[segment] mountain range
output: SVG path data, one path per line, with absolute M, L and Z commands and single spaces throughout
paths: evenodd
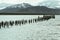
M 0 10 L 0 13 L 37 13 L 50 14 L 60 14 L 60 9 L 56 8 L 58 9 L 51 8 L 45 7 L 47 6 L 43 6 L 37 5 L 39 6 L 33 6 L 27 3 L 23 3 L 21 4 L 17 4 L 9 6 L 2 10 Z

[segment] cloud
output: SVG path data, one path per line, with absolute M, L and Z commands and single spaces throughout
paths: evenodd
M 6 3 L 13 4 L 24 3 L 22 2 L 28 3 L 34 5 L 35 5 L 39 2 L 45 1 L 43 0 L 0 0 L 0 3 Z
M 47 0 L 42 2 L 38 5 L 42 6 L 46 6 L 51 8 L 55 8 L 60 7 L 60 0 Z
M 4 3 L 13 4 L 19 4 L 25 2 L 23 3 L 28 3 L 32 5 L 38 5 L 39 2 L 41 5 L 49 6 L 53 5 L 52 6 L 56 5 L 54 4 L 58 5 L 60 2 L 60 1 L 60 0 L 5 0 L 0 0 L 0 3 Z M 59 1 L 59 3 L 57 2 L 58 1 Z

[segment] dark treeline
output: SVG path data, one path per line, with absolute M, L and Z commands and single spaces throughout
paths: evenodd
M 3 28 L 8 27 L 9 29 L 9 26 L 13 26 L 13 25 L 17 26 L 20 25 L 20 26 L 27 23 L 30 23 L 28 24 L 33 23 L 41 21 L 48 20 L 53 17 L 49 16 L 44 17 L 46 16 L 41 17 L 37 16 L 39 17 L 34 19 L 24 20 L 25 19 L 21 20 L 11 21 L 4 21 L 6 22 L 1 21 L 0 24 L 0 28 L 3 27 Z

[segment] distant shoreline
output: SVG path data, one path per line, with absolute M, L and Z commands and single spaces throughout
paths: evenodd
M 60 14 L 56 13 L 57 14 L 53 13 L 0 13 L 0 15 L 60 15 Z

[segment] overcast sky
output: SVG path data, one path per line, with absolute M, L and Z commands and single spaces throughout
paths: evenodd
M 4 3 L 13 4 L 24 3 L 22 2 L 27 3 L 34 5 L 35 5 L 41 2 L 48 1 L 55 1 L 55 2 L 60 0 L 0 0 L 0 3 Z
M 42 2 L 46 0 L 0 0 L 0 3 L 6 3 L 13 4 L 24 3 L 22 2 L 27 3 L 34 5 L 35 5 L 39 2 Z

